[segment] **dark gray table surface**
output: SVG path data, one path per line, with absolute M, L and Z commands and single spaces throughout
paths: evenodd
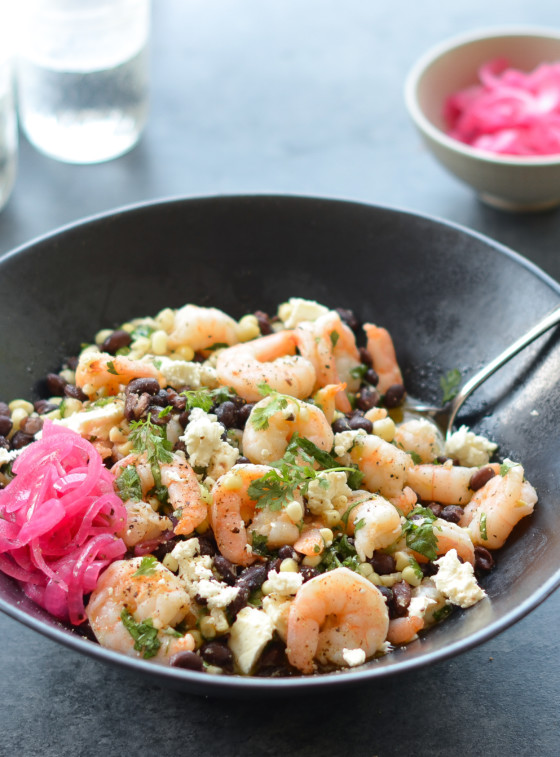
M 506 214 L 481 205 L 472 192 L 442 170 L 425 151 L 405 112 L 401 90 L 408 68 L 427 47 L 458 32 L 499 24 L 559 25 L 557 3 L 550 0 L 419 2 L 384 3 L 362 0 L 202 1 L 157 0 L 153 20 L 151 116 L 142 142 L 129 155 L 97 166 L 69 166 L 39 155 L 22 137 L 18 178 L 12 198 L 0 215 L 0 254 L 61 225 L 123 205 L 162 197 L 224 194 L 283 193 L 326 196 L 394 206 L 449 219 L 486 234 L 523 254 L 560 280 L 560 211 L 527 216 Z M 157 688 L 61 647 L 2 615 L 0 619 L 0 754 L 23 755 L 310 755 L 558 755 L 560 680 L 557 628 L 560 624 L 560 596 L 557 592 L 527 618 L 481 647 L 430 668 L 337 695 L 259 702 L 204 699 Z

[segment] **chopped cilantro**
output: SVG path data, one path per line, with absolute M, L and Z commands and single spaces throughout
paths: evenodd
M 515 467 L 517 464 L 509 460 L 505 460 L 500 466 L 500 474 L 503 478 L 513 467 Z
M 433 528 L 433 522 L 437 519 L 432 510 L 417 505 L 408 516 L 403 527 L 403 532 L 406 537 L 406 543 L 409 548 L 425 556 L 430 560 L 436 559 L 437 555 L 437 538 Z
M 482 513 L 480 517 L 479 524 L 479 528 L 481 539 L 488 541 L 487 528 L 487 513 Z
M 271 397 L 270 401 L 264 406 L 253 409 L 250 416 L 250 421 L 253 427 L 257 430 L 266 430 L 269 426 L 269 419 L 278 412 L 288 407 L 288 400 L 293 399 L 273 391 L 265 384 L 258 384 L 259 392 L 263 386 L 267 389 L 266 395 Z
M 355 571 L 358 567 L 360 563 L 357 553 L 353 545 L 349 541 L 347 536 L 344 534 L 335 537 L 331 546 L 324 549 L 322 561 L 319 566 L 319 569 L 326 572 L 341 567 L 346 567 Z
M 107 366 L 107 372 L 113 375 L 120 375 L 116 369 L 114 362 L 115 361 L 108 361 Z
M 213 400 L 210 391 L 207 389 L 202 389 L 198 390 L 188 390 L 181 393 L 186 397 L 187 410 L 191 410 L 194 408 L 199 408 L 207 413 L 212 408 Z
M 58 407 L 61 419 L 62 418 L 66 417 L 64 415 L 66 408 L 66 399 L 62 399 Z
M 132 342 L 140 338 L 149 338 L 153 334 L 155 330 L 153 327 L 146 324 L 139 324 L 131 333 Z
M 142 500 L 142 487 L 140 477 L 136 468 L 134 465 L 128 465 L 122 472 L 115 482 L 119 496 L 123 502 L 131 500 L 136 502 Z
M 354 523 L 354 529 L 355 533 L 366 525 L 366 523 L 365 518 L 361 518 L 361 519 Z
M 153 620 L 149 618 L 142 622 L 135 621 L 131 614 L 124 608 L 121 613 L 121 619 L 126 629 L 134 640 L 134 649 L 143 653 L 144 659 L 148 659 L 156 655 L 161 645 L 158 635 L 158 631 L 153 625 Z
M 171 462 L 173 458 L 171 452 L 173 445 L 167 440 L 165 426 L 156 426 L 149 417 L 145 420 L 134 421 L 130 425 L 131 431 L 130 438 L 133 444 L 133 452 L 138 453 L 147 452 L 147 458 L 149 463 L 166 463 Z
M 203 349 L 210 351 L 215 351 L 219 349 L 227 348 L 231 346 L 226 343 L 222 342 L 217 342 Z
M 102 397 L 96 400 L 89 405 L 85 410 L 90 410 L 94 408 L 101 407 L 105 406 L 115 401 L 115 397 L 109 396 L 111 397 Z
M 170 405 L 169 405 L 164 408 L 158 413 L 158 418 L 164 418 L 168 416 L 173 409 L 174 408 Z
M 449 370 L 446 375 L 441 377 L 440 381 L 440 385 L 443 392 L 442 403 L 444 404 L 452 400 L 457 395 L 461 378 L 461 372 L 457 369 Z
M 271 553 L 267 546 L 268 540 L 266 536 L 259 533 L 253 530 L 251 533 L 252 542 L 251 540 L 251 546 L 253 553 L 262 556 L 268 557 Z
M 353 378 L 362 380 L 369 369 L 367 364 L 362 363 L 350 369 L 350 374 Z
M 152 555 L 147 555 L 143 557 L 139 567 L 131 577 L 152 576 L 156 571 L 156 566 L 158 563 L 157 558 Z
M 413 556 L 409 555 L 408 557 L 410 566 L 413 570 L 416 577 L 421 580 L 424 578 L 423 573 L 419 564 Z
M 433 614 L 433 618 L 435 622 L 438 622 L 445 619 L 452 613 L 453 607 L 451 604 L 445 604 L 444 606 L 437 610 Z
M 407 454 L 411 457 L 413 464 L 418 465 L 422 463 L 422 459 L 419 454 L 413 451 L 409 450 L 407 450 Z
M 333 349 L 335 348 L 339 340 L 340 336 L 339 332 L 333 331 L 329 334 Z

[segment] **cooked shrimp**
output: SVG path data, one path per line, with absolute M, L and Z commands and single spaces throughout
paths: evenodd
M 122 618 L 123 609 L 128 612 L 136 624 L 149 622 L 157 632 L 157 641 L 151 645 L 153 652 L 158 652 L 151 658 L 158 662 L 166 662 L 174 654 L 181 651 L 192 651 L 196 645 L 192 636 L 188 633 L 180 637 L 166 634 L 167 629 L 172 629 L 185 618 L 190 606 L 190 600 L 178 578 L 160 563 L 154 563 L 149 574 L 135 575 L 142 563 L 141 557 L 113 562 L 101 575 L 91 596 L 86 611 L 91 627 L 99 643 L 103 646 L 136 657 L 146 656 L 146 649 L 134 650 L 135 640 L 125 625 Z
M 364 483 L 366 488 L 373 492 L 378 492 L 384 497 L 389 498 L 398 497 L 403 490 L 412 461 L 409 455 L 393 445 L 374 435 L 361 435 L 356 437 L 355 443 L 349 453 L 352 461 L 357 464 L 364 475 Z
M 424 627 L 424 620 L 418 616 L 413 615 L 411 616 L 396 618 L 389 621 L 389 627 L 387 637 L 387 641 L 392 644 L 397 645 L 407 644 L 415 639 L 418 631 Z
M 313 365 L 316 376 L 316 386 L 320 387 L 345 382 L 350 392 L 359 389 L 360 379 L 353 377 L 351 371 L 361 363 L 353 332 L 347 325 L 343 323 L 338 313 L 330 311 L 313 322 L 303 322 L 296 327 L 295 332 L 298 347 L 302 356 L 308 359 Z M 351 406 L 347 396 L 342 389 L 337 392 L 336 401 L 337 408 L 343 412 L 351 412 Z
M 377 387 L 380 393 L 385 393 L 390 386 L 403 383 L 402 373 L 397 362 L 396 355 L 392 339 L 388 331 L 373 324 L 366 323 L 363 327 L 367 337 L 367 350 L 372 360 L 373 367 L 380 378 Z
M 191 467 L 180 454 L 174 453 L 171 462 L 160 464 L 162 485 L 168 488 L 169 501 L 175 511 L 180 511 L 179 520 L 174 530 L 177 535 L 188 535 L 207 518 L 207 506 L 202 498 L 197 477 Z M 157 537 L 161 532 L 173 528 L 169 518 L 160 516 L 147 503 L 130 500 L 124 503 L 128 513 L 127 531 L 124 540 L 128 547 Z M 139 456 L 134 454 L 129 455 L 118 462 L 112 469 L 115 477 L 120 476 L 127 466 L 132 465 L 136 468 L 142 487 L 142 494 L 145 498 L 154 487 L 155 483 L 152 467 L 147 461 L 146 452 Z
M 319 389 L 315 394 L 313 398 L 315 403 L 323 412 L 330 425 L 333 422 L 336 408 L 336 399 L 339 393 L 343 391 L 346 387 L 346 383 L 333 384 L 329 384 Z
M 115 395 L 126 385 L 136 378 L 155 378 L 163 389 L 166 384 L 164 377 L 152 363 L 134 360 L 122 355 L 113 356 L 107 353 L 91 352 L 84 352 L 80 357 L 76 372 L 76 385 L 84 391 L 91 399 L 101 392 L 105 396 Z
M 390 499 L 391 502 L 405 517 L 413 510 L 417 503 L 418 498 L 415 492 L 409 487 L 406 485 L 400 494 Z
M 470 500 L 473 493 L 469 487 L 469 483 L 472 476 L 478 469 L 452 465 L 447 463 L 442 465 L 425 464 L 415 465 L 408 470 L 407 483 L 421 499 L 428 502 L 434 501 L 444 505 L 455 504 L 465 506 Z
M 254 519 L 256 501 L 249 496 L 248 490 L 251 483 L 262 477 L 272 469 L 267 466 L 242 464 L 235 466 L 227 473 L 219 478 L 212 490 L 212 503 L 209 513 L 210 520 L 216 541 L 222 555 L 234 563 L 247 566 L 253 563 L 256 558 L 251 549 L 246 526 Z
M 310 440 L 322 450 L 328 451 L 332 448 L 334 436 L 331 426 L 321 409 L 314 405 L 288 397 L 280 398 L 285 406 L 267 416 L 266 410 L 271 403 L 278 403 L 278 396 L 267 396 L 254 406 L 248 419 L 243 433 L 242 444 L 243 453 L 252 463 L 265 464 L 278 460 L 283 457 L 289 442 L 295 433 Z M 264 413 L 267 419 L 266 428 L 259 427 L 256 420 Z
M 288 330 L 272 334 L 225 349 L 217 358 L 216 370 L 219 381 L 224 385 L 233 387 L 238 394 L 249 402 L 259 401 L 262 395 L 258 388 L 263 382 L 280 393 L 302 399 L 311 395 L 315 382 L 315 371 L 311 362 L 305 358 L 296 354 L 296 342 L 293 331 Z
M 371 557 L 376 549 L 383 549 L 394 543 L 402 534 L 401 516 L 394 506 L 381 496 L 362 491 L 356 491 L 349 500 L 348 533 L 354 533 L 355 545 L 358 556 L 362 562 Z M 360 502 L 360 497 L 366 496 L 366 501 Z M 360 503 L 354 506 L 352 503 L 356 501 Z
M 434 536 L 436 536 L 437 544 L 436 550 L 438 555 L 443 555 L 452 549 L 456 550 L 458 555 L 463 561 L 468 562 L 474 565 L 474 545 L 468 530 L 454 523 L 438 518 L 432 524 Z
M 189 346 L 196 352 L 218 345 L 233 345 L 238 343 L 236 321 L 217 308 L 199 306 L 188 304 L 176 311 L 173 328 L 168 338 L 168 346 L 172 349 L 176 349 L 182 346 Z
M 467 526 L 471 538 L 475 545 L 479 545 L 494 549 L 502 547 L 517 522 L 527 515 L 531 514 L 537 501 L 536 492 L 529 482 L 524 481 L 524 471 L 521 465 L 516 464 L 503 475 L 494 476 L 474 494 L 470 503 L 464 512 L 461 525 Z
M 405 422 L 397 426 L 393 440 L 395 444 L 406 452 L 413 453 L 420 458 L 422 463 L 432 463 L 438 456 L 443 454 L 444 448 L 443 439 L 441 433 L 436 425 L 425 419 L 414 419 Z
M 367 660 L 380 649 L 386 638 L 389 622 L 387 606 L 381 592 L 365 578 L 346 568 L 338 568 L 309 580 L 298 591 L 289 611 L 287 635 L 287 654 L 290 664 L 309 675 L 315 668 L 314 659 L 323 664 L 347 665 L 344 655 L 345 650 L 362 650 Z

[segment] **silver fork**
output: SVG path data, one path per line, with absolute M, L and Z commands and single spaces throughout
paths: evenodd
M 514 342 L 489 363 L 472 376 L 461 388 L 453 399 L 441 407 L 433 406 L 411 400 L 406 403 L 406 409 L 426 416 L 434 420 L 445 432 L 446 440 L 451 435 L 456 417 L 462 406 L 471 394 L 488 378 L 517 354 L 537 338 L 560 322 L 560 305 L 558 305 L 528 331 Z

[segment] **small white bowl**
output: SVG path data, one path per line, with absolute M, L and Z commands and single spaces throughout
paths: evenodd
M 444 104 L 448 96 L 478 82 L 478 71 L 481 65 L 497 57 L 506 58 L 510 66 L 529 72 L 540 64 L 560 61 L 560 31 L 544 29 L 511 28 L 507 29 L 487 29 L 453 38 L 431 49 L 414 65 L 407 78 L 405 86 L 405 100 L 409 113 L 428 147 L 441 164 L 459 179 L 473 187 L 482 201 L 504 210 L 525 212 L 542 210 L 560 205 L 560 155 L 531 158 L 499 155 L 473 148 L 447 135 L 443 114 Z

